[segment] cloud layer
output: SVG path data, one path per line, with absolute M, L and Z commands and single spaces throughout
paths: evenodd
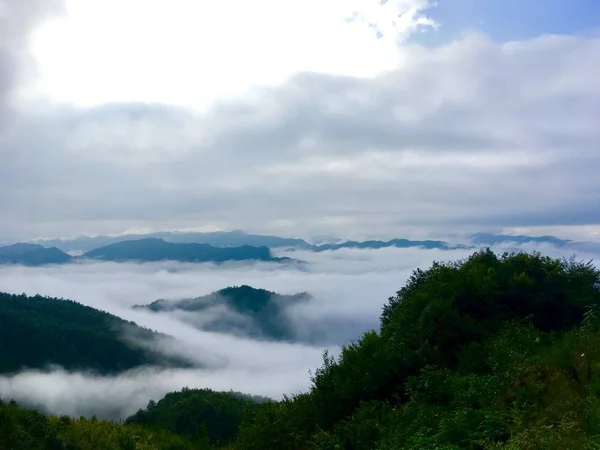
M 202 111 L 164 103 L 120 102 L 81 108 L 54 102 L 22 103 L 10 129 L 0 140 L 0 207 L 4 239 L 123 231 L 130 228 L 171 229 L 210 227 L 308 236 L 327 232 L 347 237 L 388 236 L 443 230 L 599 224 L 597 204 L 600 187 L 592 169 L 598 165 L 600 102 L 600 37 L 549 35 L 525 41 L 496 44 L 482 34 L 469 34 L 460 39 L 432 49 L 409 43 L 395 48 L 390 55 L 393 64 L 383 72 L 367 76 L 345 75 L 330 70 L 297 72 L 288 78 L 216 101 Z M 405 13 L 421 14 L 427 2 L 405 2 Z M 370 23 L 366 9 L 360 20 Z M 184 83 L 192 96 L 195 86 Z
M 306 390 L 310 384 L 308 372 L 320 366 L 322 349 L 327 346 L 335 356 L 341 345 L 355 339 L 369 329 L 377 329 L 382 306 L 405 282 L 414 268 L 428 268 L 433 260 L 457 260 L 471 253 L 465 250 L 448 251 L 388 248 L 377 250 L 341 250 L 330 252 L 297 254 L 309 262 L 308 270 L 301 271 L 265 264 L 244 267 L 203 265 L 99 263 L 40 268 L 0 267 L 0 291 L 55 296 L 73 299 L 93 307 L 105 310 L 153 329 L 176 336 L 180 343 L 174 346 L 161 341 L 154 343 L 157 349 L 171 355 L 176 354 L 202 365 L 206 369 L 172 370 L 139 369 L 116 377 L 99 377 L 83 373 L 67 373 L 59 369 L 46 372 L 31 371 L 0 378 L 0 395 L 56 413 L 121 418 L 145 406 L 150 399 L 158 400 L 166 393 L 186 386 L 238 391 L 275 398 Z M 282 293 L 310 292 L 314 298 L 287 311 L 300 338 L 320 337 L 322 344 L 262 342 L 238 336 L 197 331 L 172 313 L 153 314 L 129 308 L 135 304 L 147 303 L 158 298 L 175 299 L 203 295 L 234 284 L 245 284 Z M 524 250 L 539 250 L 554 257 L 571 256 L 568 250 L 547 245 L 528 246 Z M 582 259 L 598 258 L 600 254 L 581 253 L 577 256 Z

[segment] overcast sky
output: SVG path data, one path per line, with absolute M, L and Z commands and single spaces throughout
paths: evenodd
M 593 236 L 600 221 L 600 76 L 599 3 L 582 0 L 557 0 L 541 9 L 539 0 L 506 1 L 426 0 L 210 0 L 0 0 L 0 240 L 170 229 L 233 229 L 304 237 L 327 233 L 349 238 L 417 236 L 463 231 L 502 230 Z

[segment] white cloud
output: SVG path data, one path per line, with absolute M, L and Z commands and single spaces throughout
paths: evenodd
M 353 238 L 479 230 L 489 228 L 585 226 L 600 223 L 596 207 L 600 189 L 593 168 L 598 165 L 600 79 L 595 75 L 600 64 L 600 39 L 592 36 L 545 36 L 527 41 L 498 44 L 477 33 L 433 49 L 410 44 L 395 47 L 388 71 L 365 56 L 378 53 L 367 45 L 390 46 L 386 39 L 379 43 L 366 23 L 376 23 L 385 32 L 387 16 L 379 17 L 379 12 L 399 5 L 407 11 L 427 13 L 425 1 L 389 2 L 380 9 L 361 3 L 361 14 L 347 26 L 368 46 L 363 49 L 350 40 L 351 58 L 319 37 L 322 23 L 348 16 L 357 6 L 333 1 L 313 18 L 314 2 L 290 3 L 272 26 L 288 30 L 271 43 L 284 46 L 289 52 L 265 50 L 273 64 L 284 64 L 292 54 L 294 63 L 282 69 L 287 75 L 243 94 L 226 96 L 202 112 L 169 104 L 117 103 L 88 108 L 38 101 L 22 107 L 11 129 L 0 138 L 0 206 L 3 238 L 112 233 L 139 227 L 152 230 L 208 227 L 305 236 L 328 233 Z M 198 4 L 178 0 L 167 15 L 158 2 L 149 2 L 147 15 L 140 18 L 141 36 L 146 28 L 195 17 L 188 8 Z M 125 89 L 138 99 L 137 89 L 145 90 L 143 77 L 125 62 L 115 79 L 123 86 L 114 88 L 99 82 L 81 89 L 102 97 L 104 88 L 116 94 Z M 161 74 L 144 65 L 144 53 L 133 58 L 151 79 L 160 76 L 167 84 L 151 81 L 161 101 L 163 89 L 182 89 L 193 99 L 193 87 L 170 73 Z M 213 14 L 236 16 L 231 27 L 251 27 L 255 20 L 268 20 L 245 3 L 237 15 L 231 3 L 220 4 Z M 272 75 L 278 71 L 263 64 L 245 62 L 233 69 L 228 59 L 213 70 L 224 77 L 263 69 Z M 319 66 L 311 58 L 323 55 L 325 62 L 352 61 L 377 70 L 370 74 Z M 168 71 L 180 69 L 162 53 L 177 53 L 178 44 L 166 40 L 150 63 Z M 126 18 L 136 13 L 134 1 L 123 5 L 123 24 L 115 27 L 113 48 L 127 28 Z M 114 72 L 118 64 L 95 52 L 98 62 L 81 59 L 81 67 L 93 69 L 98 63 Z M 97 2 L 97 17 L 108 20 L 112 2 Z M 323 46 L 323 52 L 306 56 L 293 45 Z M 185 56 L 204 41 L 194 39 L 185 41 Z M 194 86 L 212 86 L 199 77 L 194 75 Z M 55 75 L 77 89 L 77 80 Z M 95 11 L 82 9 L 75 23 Z M 234 34 L 223 31 L 225 45 Z M 69 39 L 75 46 L 87 41 L 83 39 Z M 78 73 L 78 82 L 92 79 Z M 248 46 L 255 39 L 248 29 Z M 307 28 L 308 19 L 318 22 Z M 276 2 L 274 11 L 284 8 Z
M 60 100 L 84 104 L 98 104 L 113 101 L 148 101 L 200 107 L 219 96 L 243 92 L 253 85 L 277 84 L 298 71 L 314 71 L 337 74 L 368 76 L 396 67 L 396 42 L 423 28 L 431 27 L 435 24 L 422 13 L 430 5 L 427 0 L 394 0 L 382 5 L 373 0 L 289 0 L 284 2 L 273 0 L 258 0 L 250 3 L 242 0 L 210 1 L 178 0 L 109 0 L 100 2 L 93 0 L 66 0 L 68 16 L 37 31 L 34 48 L 42 69 L 41 88 Z M 376 30 L 382 32 L 386 39 L 377 39 Z

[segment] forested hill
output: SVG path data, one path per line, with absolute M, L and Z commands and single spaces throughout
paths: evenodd
M 194 298 L 177 300 L 157 300 L 147 305 L 137 305 L 133 308 L 144 308 L 154 311 L 173 311 L 177 310 L 189 313 L 180 317 L 197 327 L 206 331 L 224 332 L 265 339 L 280 340 L 290 340 L 295 338 L 294 328 L 290 320 L 285 313 L 286 308 L 296 303 L 309 300 L 311 296 L 307 293 L 299 293 L 292 295 L 283 295 L 263 289 L 259 289 L 245 285 L 228 287 L 204 296 Z M 234 314 L 205 314 L 212 308 L 225 306 Z
M 151 400 L 146 408 L 140 410 L 126 420 L 127 424 L 143 425 L 154 429 L 158 428 L 193 439 L 197 436 L 200 430 L 205 429 L 205 433 L 210 441 L 215 444 L 226 444 L 233 440 L 244 417 L 255 413 L 259 405 L 272 400 L 266 398 L 246 395 L 238 392 L 216 392 L 209 389 L 185 389 L 167 394 L 164 398 L 157 402 Z
M 24 368 L 45 368 L 52 363 L 70 370 L 91 370 L 105 374 L 114 373 L 145 365 L 172 365 L 185 366 L 185 362 L 164 358 L 159 354 L 147 349 L 138 347 L 131 343 L 129 337 L 135 336 L 136 340 L 150 340 L 156 338 L 170 339 L 169 337 L 143 328 L 110 314 L 72 301 L 39 296 L 14 295 L 0 292 L 0 373 L 14 372 Z
M 312 375 L 313 385 L 308 393 L 296 395 L 283 402 L 267 404 L 243 423 L 234 448 L 241 450 L 284 449 L 422 450 L 427 449 L 513 449 L 600 449 L 600 272 L 589 263 L 553 259 L 534 254 L 507 254 L 499 257 L 489 250 L 476 253 L 466 260 L 452 263 L 435 263 L 429 270 L 417 270 L 402 289 L 385 305 L 381 318 L 381 331 L 367 333 L 355 343 L 344 348 L 337 361 L 325 353 L 324 364 Z

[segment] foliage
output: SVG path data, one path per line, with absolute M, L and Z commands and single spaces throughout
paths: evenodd
M 229 442 L 236 436 L 238 428 L 245 414 L 249 413 L 258 407 L 259 402 L 263 402 L 267 399 L 255 398 L 237 392 L 216 392 L 209 389 L 191 389 L 185 388 L 181 391 L 170 393 L 158 402 L 150 401 L 147 408 L 140 410 L 125 421 L 129 424 L 136 424 L 154 428 L 161 428 L 193 439 L 205 433 L 213 444 L 223 444 Z
M 0 449 L 13 450 L 145 450 L 181 450 L 192 449 L 199 450 L 212 448 L 199 442 L 193 442 L 181 436 L 177 436 L 161 430 L 151 430 L 135 425 L 128 425 L 85 418 L 73 419 L 65 416 L 61 417 L 46 416 L 35 411 L 19 408 L 13 403 L 4 403 L 0 401 Z
M 129 342 L 127 338 L 133 336 L 142 341 L 165 336 L 140 327 L 110 314 L 72 301 L 38 296 L 15 295 L 0 293 L 0 373 L 14 372 L 24 368 L 44 369 L 51 364 L 59 365 L 66 369 L 73 370 L 81 369 L 92 370 L 105 374 L 118 372 L 144 365 L 185 364 L 181 362 L 167 359 L 158 354 Z
M 316 370 L 310 392 L 276 404 L 265 405 L 252 417 L 243 422 L 234 448 L 245 449 L 275 448 L 316 449 L 529 449 L 600 448 L 600 273 L 589 263 L 554 259 L 526 253 L 497 255 L 486 249 L 462 261 L 447 263 L 436 262 L 427 270 L 416 270 L 405 285 L 383 309 L 380 332 L 368 332 L 356 342 L 344 348 L 336 361 L 325 351 L 323 366 Z

